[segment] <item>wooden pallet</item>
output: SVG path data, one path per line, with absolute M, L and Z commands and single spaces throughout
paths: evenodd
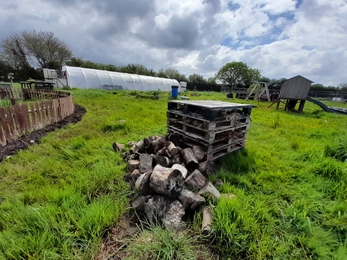
M 221 140 L 211 144 L 202 141 L 202 140 L 194 138 L 195 137 L 185 135 L 181 133 L 169 130 L 169 134 L 174 134 L 176 138 L 180 139 L 183 145 L 185 146 L 192 147 L 195 145 L 199 146 L 203 148 L 204 152 L 209 153 L 225 148 L 231 145 L 238 144 L 244 144 L 246 136 L 245 136 L 238 138 L 233 138 Z
M 227 147 L 207 153 L 207 161 L 213 161 L 225 155 L 230 153 L 241 149 L 245 147 L 244 141 L 241 145 L 240 143 L 233 144 Z
M 212 144 L 218 142 L 222 140 L 226 140 L 234 138 L 238 138 L 238 139 L 245 136 L 248 130 L 249 126 L 250 125 L 244 124 L 237 127 L 226 129 L 218 131 L 209 131 L 200 129 L 182 124 L 177 124 L 175 125 L 168 125 L 168 128 L 169 132 L 176 132 L 182 134 L 180 135 L 185 135 L 195 139 L 199 140 L 208 144 Z
M 193 101 L 187 100 L 177 100 L 168 102 L 168 111 L 177 111 L 184 114 L 189 114 L 196 118 L 202 118 L 211 121 L 226 120 L 229 115 L 236 113 L 250 115 L 252 109 L 252 105 L 246 104 L 242 104 L 225 102 L 208 100 L 197 100 Z
M 245 124 L 249 124 L 250 120 L 250 116 L 245 114 L 235 113 L 228 115 L 225 119 L 216 121 L 210 121 L 202 118 L 196 117 L 190 114 L 184 114 L 178 111 L 169 110 L 167 113 L 167 121 L 168 125 L 174 125 L 178 123 L 210 131 L 216 131 L 231 128 L 240 125 Z

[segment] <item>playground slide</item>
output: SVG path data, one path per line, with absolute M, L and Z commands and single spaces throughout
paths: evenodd
M 316 104 L 322 108 L 323 110 L 331 113 L 335 113 L 347 115 L 347 111 L 340 110 L 329 107 L 325 105 L 325 104 L 318 100 L 314 99 L 310 97 L 307 97 L 307 100 Z

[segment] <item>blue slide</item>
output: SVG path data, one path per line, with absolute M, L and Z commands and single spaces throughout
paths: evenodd
M 322 102 L 318 100 L 312 98 L 308 96 L 307 99 L 307 100 L 316 104 L 319 106 L 325 111 L 332 113 L 342 114 L 347 115 L 347 111 L 340 110 L 332 108 L 327 106 Z

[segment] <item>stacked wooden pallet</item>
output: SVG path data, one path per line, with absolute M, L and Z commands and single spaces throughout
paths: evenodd
M 207 155 L 207 160 L 212 161 L 228 153 L 235 151 L 244 147 L 247 133 L 250 125 L 250 117 L 252 106 L 248 104 L 243 104 L 224 102 L 219 101 L 201 100 L 192 101 L 188 100 L 175 100 L 168 103 L 167 119 L 168 133 L 179 135 L 186 146 L 200 145 L 204 149 Z

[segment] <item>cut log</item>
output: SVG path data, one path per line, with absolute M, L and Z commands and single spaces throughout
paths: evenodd
M 182 156 L 179 154 L 177 154 L 173 156 L 172 157 L 170 161 L 171 165 L 176 164 L 181 164 L 182 162 Z
M 137 150 L 136 152 L 143 153 L 145 152 L 145 144 L 143 140 L 139 140 L 141 141 L 137 142 L 135 146 L 136 146 Z
M 186 211 L 187 210 L 194 210 L 198 208 L 201 204 L 205 202 L 205 199 L 201 196 L 189 190 L 185 189 L 184 188 L 181 192 L 181 193 L 178 198 L 178 199 Z
M 210 208 L 206 206 L 203 206 L 201 210 L 202 214 L 202 233 L 205 234 L 205 235 L 210 233 L 212 229 L 212 214 Z
M 175 164 L 170 168 L 175 169 L 176 169 L 180 171 L 181 172 L 184 179 L 186 178 L 188 173 L 187 169 L 183 166 L 179 164 Z
M 155 153 L 156 153 L 165 145 L 166 141 L 165 137 L 160 137 L 156 138 L 153 142 L 152 140 L 152 145 L 154 152 Z
M 125 175 L 125 179 L 130 185 L 132 189 L 135 189 L 135 184 L 137 180 L 140 176 L 141 174 L 138 169 L 135 169 L 133 172 Z
M 142 195 L 140 195 L 136 197 L 131 203 L 132 208 L 133 208 L 137 211 L 144 211 L 144 206 L 146 202 L 146 196 Z
M 169 158 L 173 157 L 172 156 L 169 152 L 166 147 L 163 147 L 163 148 L 159 150 L 156 154 L 156 156 L 165 156 Z
M 174 143 L 170 141 L 166 142 L 165 146 L 166 146 L 168 151 L 169 151 L 171 155 L 175 155 L 178 154 L 178 150 Z
M 141 175 L 136 181 L 135 186 L 135 190 L 139 193 L 143 195 L 149 195 L 153 194 L 153 191 L 150 186 L 150 180 L 151 172 L 146 172 L 148 173 L 141 174 Z
M 199 190 L 205 186 L 206 182 L 206 178 L 201 174 L 199 170 L 195 170 L 186 178 L 185 183 L 186 185 L 193 190 Z
M 205 155 L 205 153 L 202 147 L 201 146 L 197 146 L 195 144 L 192 148 L 192 149 L 197 160 L 200 162 L 204 159 Z
M 185 211 L 182 205 L 179 201 L 175 200 L 170 205 L 168 210 L 165 215 L 163 219 L 163 223 L 166 228 L 167 229 L 176 231 L 176 232 L 184 230 L 186 226 L 184 222 L 183 223 L 182 218 L 185 214 Z
M 220 197 L 220 193 L 209 180 L 206 184 L 197 194 L 201 195 L 206 198 L 216 202 L 217 201 L 218 201 Z
M 137 160 L 130 159 L 128 162 L 128 168 L 130 172 L 132 172 L 136 169 L 138 169 L 140 162 L 141 161 Z
M 123 152 L 125 148 L 125 145 L 115 142 L 114 142 L 112 146 L 115 152 L 119 152 L 117 151 Z
M 178 197 L 181 192 L 183 188 L 184 180 L 182 173 L 178 170 L 164 167 L 158 164 L 154 168 L 150 177 L 150 186 L 153 190 L 154 192 L 170 197 L 170 198 L 174 198 Z
M 183 149 L 181 153 L 184 161 L 186 165 L 186 168 L 190 171 L 194 170 L 198 168 L 199 164 L 191 148 L 185 148 L 187 149 Z
M 139 159 L 140 159 L 139 167 L 139 171 L 142 173 L 151 172 L 153 169 L 153 156 L 148 154 L 141 154 Z
M 203 174 L 206 176 L 210 176 L 215 174 L 216 172 L 216 166 L 214 162 L 212 161 L 204 161 L 206 162 L 201 162 L 199 165 L 198 170 Z
M 149 199 L 147 203 L 145 203 L 144 208 L 145 213 L 147 218 L 151 224 L 163 224 L 169 229 L 179 229 L 183 227 L 182 217 L 185 213 L 182 205 L 176 200 L 171 199 L 164 196 L 154 196 Z
M 155 161 L 156 159 L 156 164 L 158 164 L 164 167 L 168 167 L 170 166 L 170 162 L 169 158 L 168 158 L 165 156 L 156 156 Z

